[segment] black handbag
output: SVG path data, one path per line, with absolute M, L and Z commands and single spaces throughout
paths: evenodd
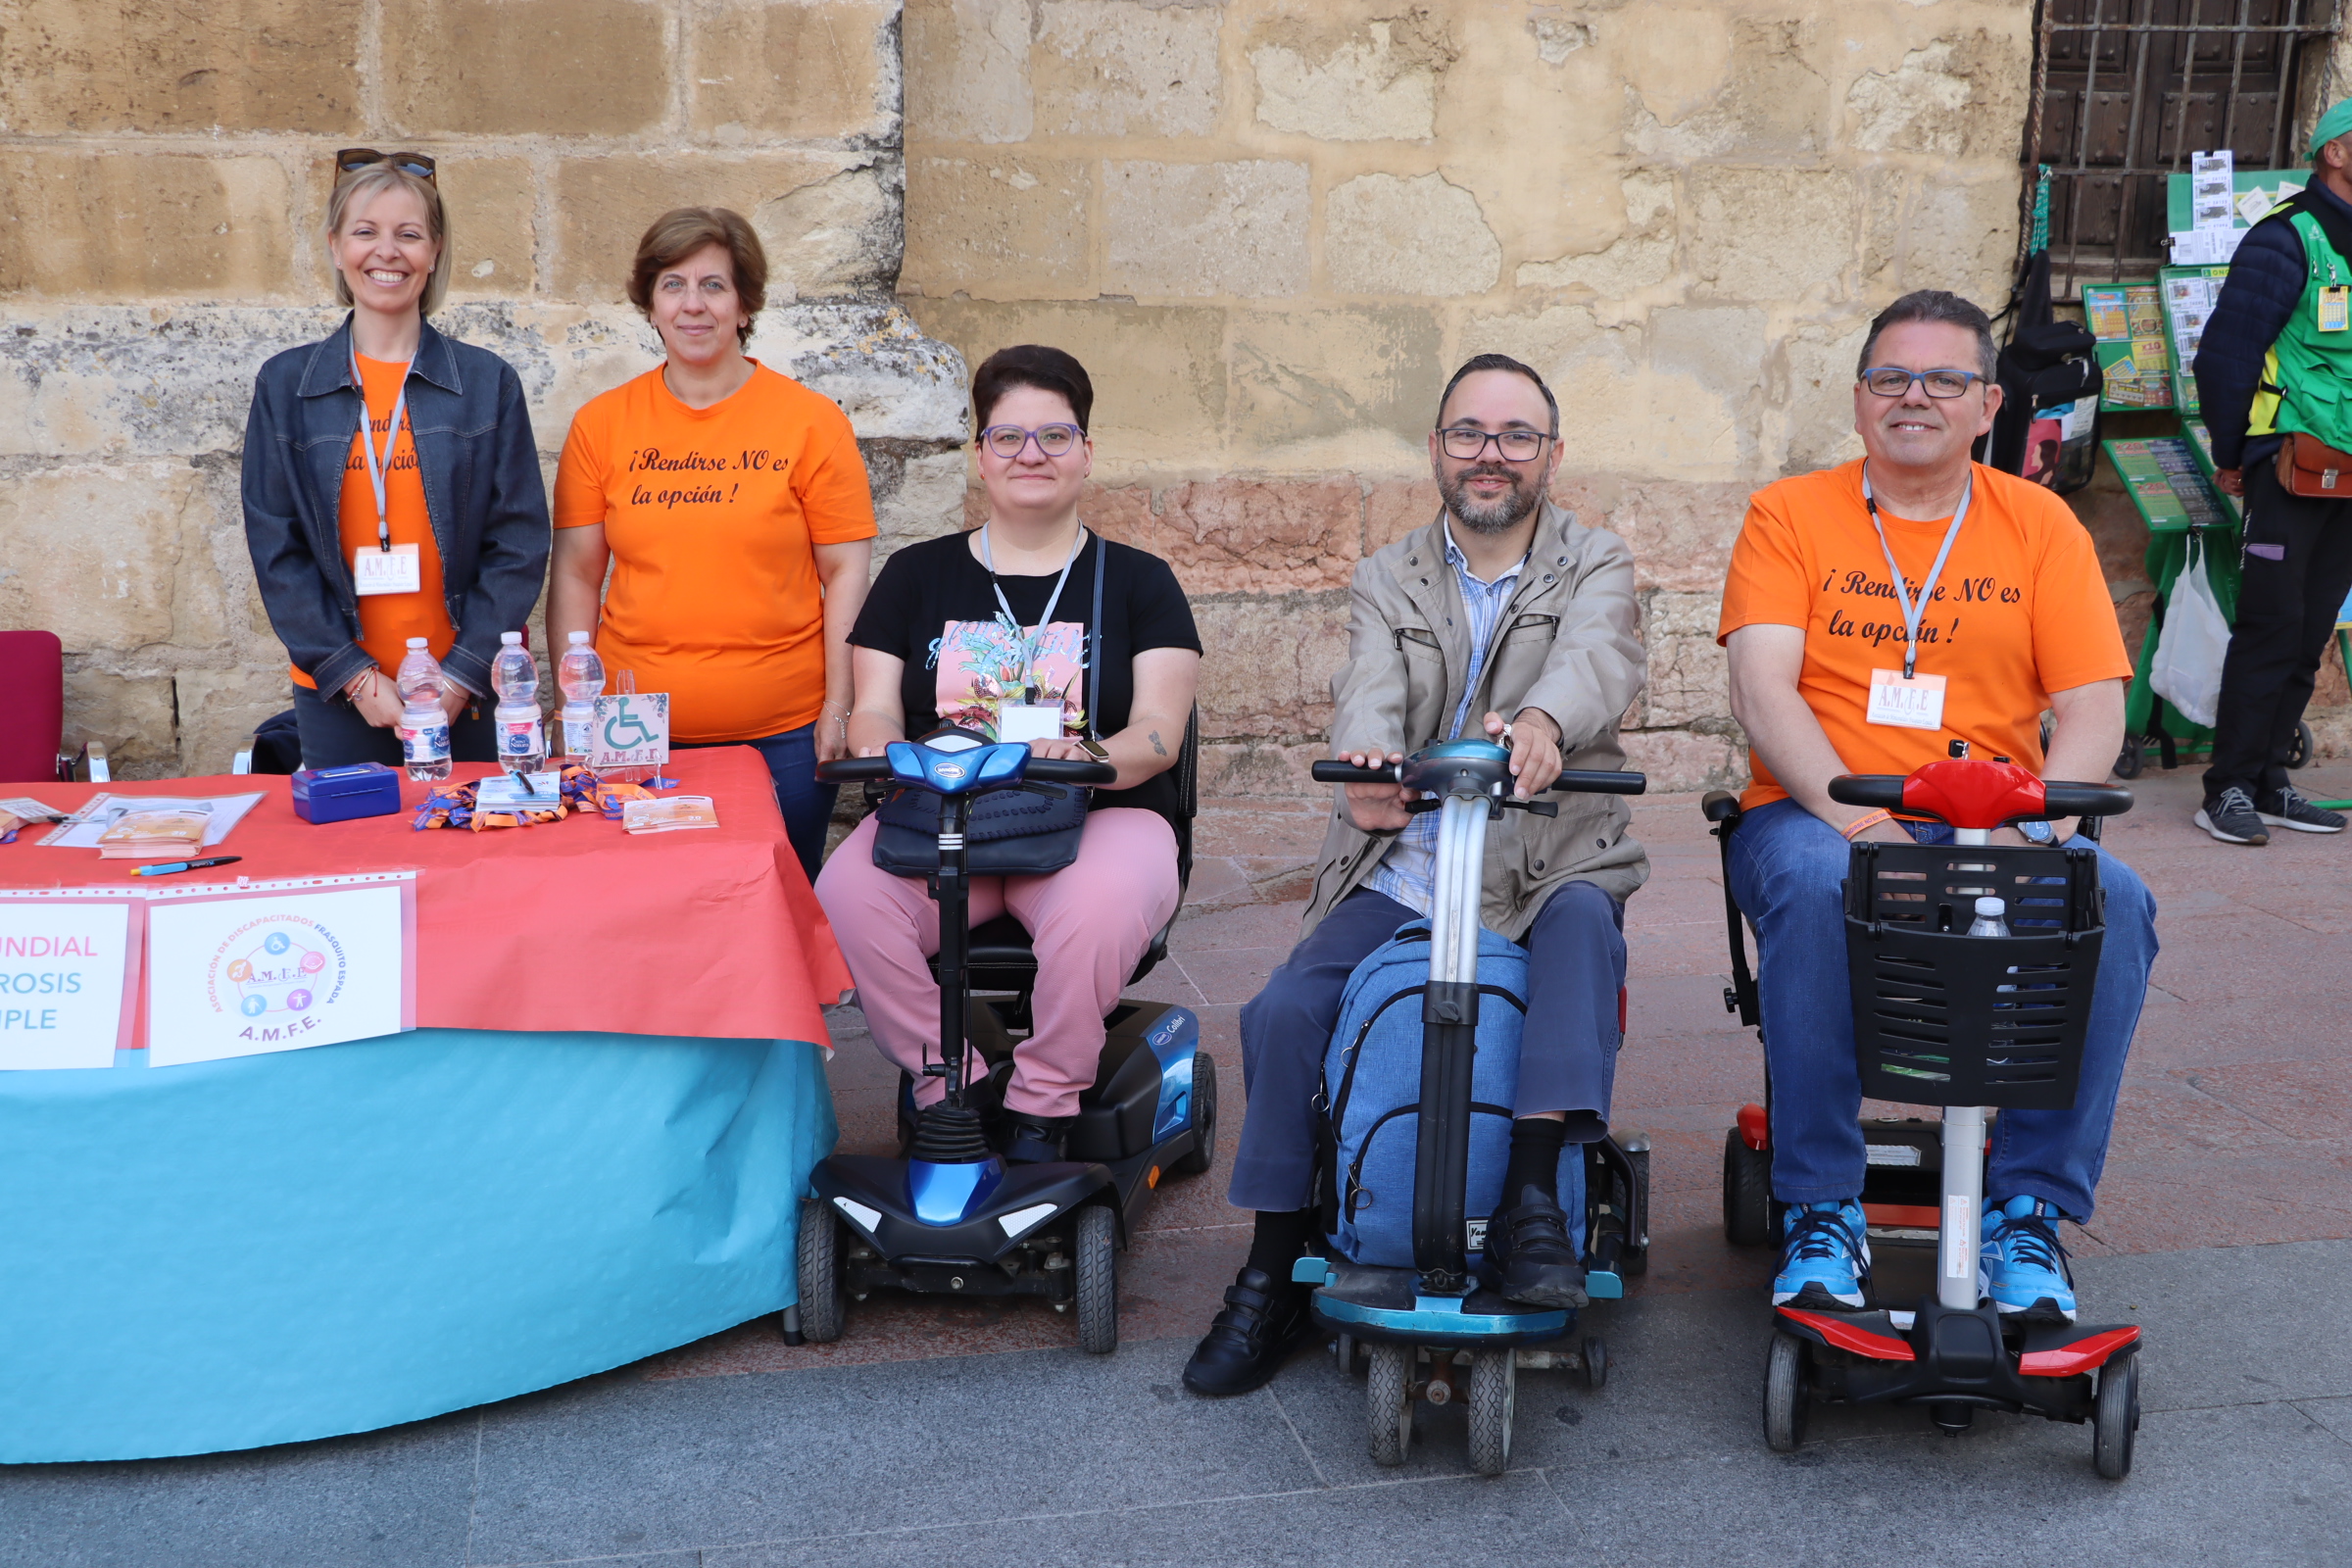
M 987 793 L 973 801 L 965 833 L 965 864 L 968 875 L 1046 875 L 1069 866 L 1077 858 L 1092 792 L 1090 787 L 1040 783 Z M 907 878 L 937 873 L 941 796 L 927 789 L 901 787 L 884 796 L 876 810 L 877 827 L 872 852 L 875 867 Z M 1095 718 L 1101 700 L 1102 611 L 1107 553 L 1098 534 L 1089 639 L 1087 701 L 1087 738 L 1099 739 Z

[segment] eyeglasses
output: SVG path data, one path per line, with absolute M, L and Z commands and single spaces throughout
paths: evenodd
M 429 156 L 414 152 L 387 153 L 368 148 L 352 148 L 339 151 L 335 156 L 338 172 L 349 173 L 379 165 L 389 165 L 401 172 L 436 183 L 436 162 Z
M 1033 438 L 1044 457 L 1052 459 L 1067 455 L 1084 439 L 1084 432 L 1078 425 L 1067 423 L 1052 423 L 1032 429 L 1008 424 L 994 425 L 981 431 L 979 439 L 992 454 L 1006 460 L 1017 458 Z
M 1527 463 L 1539 457 L 1544 443 L 1553 438 L 1541 432 L 1516 429 L 1491 433 L 1472 426 L 1443 427 L 1437 432 L 1446 455 L 1459 461 L 1475 461 L 1483 457 L 1489 444 L 1493 444 L 1503 459 L 1513 463 Z
M 1964 395 L 1972 384 L 1986 379 L 1981 374 L 1949 368 L 1940 368 L 1920 372 L 1893 367 L 1878 367 L 1865 369 L 1860 378 L 1865 388 L 1875 395 L 1889 398 L 1905 397 L 1914 381 L 1923 384 L 1929 397 L 1936 399 L 1953 399 Z

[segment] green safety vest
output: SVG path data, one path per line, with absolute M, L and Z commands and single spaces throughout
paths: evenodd
M 2352 266 L 2341 257 L 2314 218 L 2298 209 L 2287 219 L 2303 241 L 2309 269 L 2305 289 L 2289 320 L 2266 355 L 2264 375 L 2251 410 L 2248 436 L 2302 431 L 2338 450 L 2352 450 L 2352 299 L 2339 293 L 2335 318 L 2346 323 L 2340 330 L 2320 331 L 2323 290 L 2352 288 Z

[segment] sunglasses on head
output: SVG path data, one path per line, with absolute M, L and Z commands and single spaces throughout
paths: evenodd
M 435 181 L 435 161 L 429 156 L 414 152 L 398 152 L 388 153 L 367 148 L 350 148 L 336 153 L 336 166 L 340 173 L 349 173 L 379 165 L 389 165 L 406 173 L 430 181 Z

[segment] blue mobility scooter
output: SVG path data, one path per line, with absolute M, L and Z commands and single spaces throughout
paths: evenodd
M 2005 760 L 1969 760 L 1964 741 L 1908 776 L 1843 775 L 1829 784 L 1833 800 L 1949 824 L 1954 845 L 1855 842 L 1843 896 L 1849 973 L 1863 1094 L 1887 1102 L 1943 1106 L 1941 1121 L 1893 1117 L 1863 1122 L 1868 1161 L 1862 1200 L 1871 1243 L 1936 1249 L 1936 1293 L 1906 1309 L 1883 1308 L 1874 1294 L 1861 1311 L 1781 1304 L 1767 1362 L 1762 1415 L 1769 1447 L 1791 1452 L 1802 1444 L 1810 1401 L 1926 1405 L 1937 1429 L 1958 1436 L 1981 1407 L 2092 1425 L 2094 1469 L 2109 1480 L 2129 1474 L 2139 1413 L 2136 1325 L 2077 1325 L 1999 1309 L 1977 1293 L 1989 1110 L 2067 1108 L 2074 1103 L 2104 927 L 2097 856 L 2087 845 L 1992 847 L 1990 830 L 2023 821 L 2081 816 L 2094 839 L 2098 820 L 2131 809 L 2131 792 L 2114 786 L 2044 782 Z M 1784 1207 L 1771 1198 L 1770 1075 L 1765 1105 L 1744 1105 L 1725 1143 L 1724 1199 L 1726 1237 L 1736 1245 L 1779 1245 Z M 1734 979 L 1725 1006 L 1753 1028 L 1761 1017 L 1729 871 L 1729 843 L 1741 815 L 1737 796 L 1713 793 L 1702 804 L 1722 847 Z M 1967 935 L 1979 898 L 2003 902 L 2011 936 Z
M 1430 925 L 1406 927 L 1351 976 L 1349 998 L 1396 955 L 1426 947 L 1426 979 L 1375 1002 L 1358 1029 L 1346 1023 L 1364 1009 L 1344 1002 L 1341 1034 L 1331 1043 L 1320 1104 L 1325 1116 L 1323 1201 L 1328 1258 L 1299 1258 L 1293 1278 L 1317 1285 L 1311 1308 L 1346 1372 L 1367 1360 L 1366 1430 L 1371 1458 L 1385 1466 L 1402 1463 L 1412 1440 L 1416 1402 L 1450 1403 L 1459 1365 L 1467 1362 L 1470 1457 L 1477 1472 L 1497 1475 L 1508 1466 L 1519 1368 L 1580 1369 L 1594 1389 L 1606 1379 L 1606 1348 L 1596 1337 L 1566 1346 L 1577 1315 L 1571 1308 L 1526 1306 L 1502 1298 L 1485 1276 L 1485 1230 L 1501 1195 L 1525 992 L 1494 980 L 1524 974 L 1524 952 L 1481 924 L 1481 876 L 1488 824 L 1508 808 L 1556 815 L 1556 802 L 1511 799 L 1508 752 L 1481 739 L 1431 746 L 1392 768 L 1318 761 L 1310 772 L 1319 783 L 1399 783 L 1434 795 L 1407 808 L 1441 811 Z M 1622 1297 L 1622 1277 L 1646 1267 L 1647 1139 L 1632 1135 L 1567 1149 L 1559 1193 L 1579 1231 L 1591 1298 Z M 1365 1113 L 1351 1104 L 1368 1079 L 1409 1080 L 1413 1064 L 1362 1060 L 1380 1015 L 1417 999 L 1420 1021 L 1417 1097 Z M 1551 787 L 1564 792 L 1641 794 L 1646 780 L 1632 772 L 1566 772 Z
M 1117 1256 L 1165 1172 L 1205 1173 L 1213 1159 L 1216 1114 L 1215 1063 L 1200 1047 L 1197 1017 L 1169 1004 L 1122 1002 L 1110 1016 L 1094 1085 L 1081 1095 L 1062 1161 L 1008 1164 L 991 1146 L 984 1117 L 1009 1074 L 1013 1033 L 1026 1027 L 1036 958 L 1011 916 L 970 929 L 964 833 L 975 798 L 1030 782 L 1100 785 L 1116 778 L 1107 762 L 1036 759 L 1025 744 L 1000 744 L 948 728 L 915 741 L 893 742 L 880 759 L 844 759 L 818 766 L 823 782 L 883 782 L 935 795 L 939 807 L 938 872 L 930 884 L 940 909 L 941 1059 L 923 1070 L 946 1079 L 946 1097 L 916 1116 L 908 1078 L 901 1083 L 902 1157 L 836 1154 L 817 1165 L 802 1209 L 798 1250 L 799 1304 L 784 1314 L 787 1343 L 829 1342 L 842 1333 L 846 1303 L 879 1288 L 959 1297 L 1039 1297 L 1075 1315 L 1081 1348 L 1106 1354 L 1117 1347 Z M 1178 763 L 1180 885 L 1188 876 L 1197 771 L 1197 719 L 1190 723 Z M 1009 1004 L 972 999 L 974 978 L 1014 991 Z M 1138 966 L 1137 980 L 1165 954 L 1165 927 Z

